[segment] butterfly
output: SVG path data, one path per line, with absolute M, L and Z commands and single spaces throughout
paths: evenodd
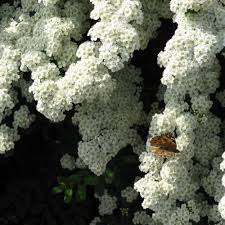
M 158 136 L 153 137 L 150 141 L 150 151 L 155 155 L 165 158 L 173 157 L 177 156 L 177 154 L 181 151 L 177 150 L 177 147 L 175 139 L 172 135 L 173 134 L 167 133 L 167 134 L 163 134 Z

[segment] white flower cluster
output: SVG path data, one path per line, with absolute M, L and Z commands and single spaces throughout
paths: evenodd
M 207 117 L 207 121 L 203 123 L 200 123 L 200 124 L 196 130 L 197 135 L 195 137 L 195 156 L 198 161 L 203 165 L 209 165 L 213 158 L 216 156 L 221 154 L 221 141 L 219 136 L 218 135 L 220 132 L 220 127 L 221 123 L 220 119 L 214 116 L 213 114 L 209 113 Z
M 149 173 L 153 174 L 151 175 L 157 176 L 157 174 L 160 170 L 163 164 L 164 159 L 159 159 L 155 157 L 149 152 L 144 152 L 139 156 L 139 160 L 141 161 L 139 168 L 142 172 Z
M 101 217 L 95 217 L 90 223 L 89 225 L 97 225 L 97 223 L 101 221 L 100 218 Z
M 4 154 L 5 152 L 10 150 L 14 148 L 14 142 L 19 140 L 19 137 L 16 131 L 13 129 L 9 127 L 4 124 L 0 126 L 0 154 Z
M 46 6 L 54 5 L 61 0 L 38 0 L 38 3 L 42 3 Z
M 117 74 L 111 75 L 108 70 L 117 71 L 125 66 L 131 57 L 134 51 L 147 46 L 148 41 L 156 35 L 156 31 L 160 24 L 160 17 L 171 17 L 168 0 L 157 1 L 133 0 L 104 1 L 100 0 L 69 0 L 65 1 L 55 0 L 16 0 L 13 5 L 3 4 L 0 8 L 0 113 L 0 122 L 11 113 L 18 101 L 13 89 L 14 86 L 20 89 L 22 96 L 29 102 L 37 102 L 36 109 L 50 120 L 55 122 L 62 121 L 65 117 L 64 112 L 72 109 L 73 105 L 83 103 L 76 114 L 76 121 L 79 125 L 83 139 L 79 146 L 79 156 L 82 161 L 98 174 L 102 173 L 108 161 L 123 147 L 131 143 L 138 154 L 143 148 L 140 138 L 130 127 L 137 123 L 142 105 L 137 101 L 138 95 L 129 80 L 127 73 L 133 73 L 131 69 L 126 69 L 121 73 L 126 75 Z M 104 118 L 106 125 L 101 124 L 90 116 L 95 111 L 98 118 Z M 15 126 L 19 127 L 18 115 L 23 126 L 28 127 L 17 112 L 15 116 Z M 78 46 L 77 42 L 82 42 L 83 35 L 88 32 L 91 39 Z M 90 18 L 98 21 L 90 29 Z M 85 114 L 88 109 L 90 115 Z M 131 82 L 140 82 L 135 79 Z M 19 113 L 25 114 L 24 110 Z
M 73 157 L 67 153 L 63 155 L 60 160 L 61 165 L 63 169 L 67 169 L 72 170 L 76 167 L 75 165 L 75 161 L 74 157 Z
M 223 196 L 218 205 L 218 209 L 221 214 L 222 218 L 225 219 L 225 196 Z
M 207 215 L 208 215 L 209 221 L 211 221 L 215 224 L 224 223 L 224 207 L 222 207 L 223 197 L 225 189 L 225 188 L 222 187 L 223 181 L 224 179 L 222 178 L 223 172 L 219 169 L 222 169 L 222 166 L 220 168 L 221 162 L 221 157 L 215 157 L 212 161 L 212 169 L 207 175 L 203 177 L 201 183 L 208 195 L 214 198 L 214 199 L 217 204 L 215 204 L 211 207 L 208 207 L 207 212 L 208 210 Z
M 193 11 L 197 12 L 201 10 L 204 10 L 208 8 L 212 5 L 214 0 L 197 0 L 199 1 L 191 0 L 171 0 L 170 7 L 172 11 L 177 13 L 180 12 L 185 13 L 189 10 L 193 10 Z
M 223 189 L 223 195 L 219 202 L 218 207 L 218 209 L 223 219 L 225 220 L 225 196 L 224 192 L 225 194 L 225 188 L 224 190 L 225 186 L 225 151 L 224 153 L 225 145 L 225 121 L 223 121 L 222 126 L 222 135 L 223 133 L 222 141 L 222 147 L 223 151 L 222 158 L 222 162 L 220 164 L 220 169 L 222 172 L 222 184 L 224 188 Z
M 83 169 L 87 167 L 82 160 L 82 158 L 81 160 L 78 156 L 75 161 L 75 164 L 76 168 Z
M 80 158 L 78 156 L 76 159 L 72 156 L 67 153 L 63 155 L 60 160 L 61 165 L 63 169 L 67 169 L 72 170 L 76 168 L 82 169 L 86 168 L 86 166 Z
M 107 191 L 105 190 L 103 195 L 102 196 L 98 196 L 96 193 L 95 196 L 98 200 L 99 198 L 100 204 L 98 208 L 99 210 L 99 213 L 101 216 L 106 215 L 112 215 L 114 210 L 117 208 L 117 198 L 114 196 L 109 195 Z
M 0 124 L 4 118 L 8 115 L 15 106 L 18 100 L 15 92 L 13 89 L 13 85 L 19 78 L 18 59 L 19 55 L 19 51 L 3 41 L 1 41 L 1 36 L 0 39 Z M 1 28 L 1 23 L 0 25 L 0 30 Z
M 28 80 L 26 87 L 30 84 L 29 92 L 33 93 L 33 98 L 38 102 L 37 106 L 37 110 L 43 113 L 45 116 L 54 121 L 64 120 L 63 112 L 70 109 L 73 103 L 81 102 L 84 98 L 74 100 L 74 95 L 80 93 L 74 90 L 70 96 L 67 90 L 74 84 L 71 78 L 71 73 L 77 73 L 78 77 L 81 73 L 83 64 L 77 66 L 75 72 L 73 66 L 63 77 L 59 69 L 66 71 L 72 63 L 77 61 L 76 53 L 78 45 L 74 42 L 80 40 L 89 27 L 88 16 L 90 9 L 90 4 L 88 0 L 82 2 L 69 0 L 64 3 L 54 5 L 57 1 L 44 1 L 45 6 L 40 6 L 41 2 L 24 0 L 20 3 L 22 7 L 12 8 L 14 11 L 12 17 L 14 18 L 7 17 L 2 20 L 0 25 L 1 39 L 2 46 L 0 52 L 5 58 L 8 57 L 7 62 L 4 58 L 4 69 L 1 70 L 7 78 L 7 83 L 8 87 L 14 81 L 18 81 L 20 77 L 17 73 L 18 69 L 23 72 L 32 72 L 32 85 Z M 78 83 L 74 89 L 79 86 L 80 90 L 86 85 L 94 82 L 93 78 L 89 83 Z M 34 15 L 29 15 L 32 10 Z M 75 75 L 75 80 L 80 80 Z M 100 82 L 99 78 L 94 81 Z M 23 94 L 27 96 L 26 90 Z M 23 86 L 24 82 L 19 84 Z M 70 41 L 73 37 L 74 41 Z
M 150 215 L 147 214 L 146 211 L 142 210 L 144 211 L 138 211 L 134 213 L 134 216 L 132 220 L 133 224 L 144 225 L 152 225 L 153 223 L 153 221 Z
M 134 189 L 133 187 L 129 186 L 126 187 L 126 188 L 121 191 L 121 197 L 125 198 L 128 203 L 130 203 L 137 199 L 138 195 L 138 194 Z
M 139 191 L 141 196 L 144 198 L 142 205 L 144 209 L 149 208 L 155 211 L 156 215 L 159 215 L 159 220 L 161 217 L 170 218 L 170 215 L 160 215 L 160 213 L 173 210 L 176 199 L 183 201 L 193 195 L 193 194 L 198 188 L 198 183 L 193 181 L 191 178 L 193 176 L 193 172 L 189 172 L 191 165 L 191 161 L 190 163 L 180 162 L 177 160 L 172 160 L 163 164 L 162 170 L 155 174 L 149 173 L 145 175 L 145 177 L 139 180 L 135 184 L 135 189 Z
M 18 103 L 17 93 L 14 89 L 20 77 L 19 72 L 19 63 L 20 51 L 14 47 L 10 40 L 6 40 L 4 36 L 6 32 L 11 32 L 6 28 L 4 32 L 4 28 L 8 19 L 6 15 L 5 19 L 2 19 L 0 25 L 0 32 L 2 36 L 0 34 L 0 137 L 0 153 L 3 154 L 8 151 L 14 148 L 14 142 L 19 140 L 18 128 L 28 128 L 31 123 L 34 119 L 34 115 L 30 115 L 29 109 L 25 105 L 21 105 L 18 110 L 12 110 Z M 4 120 L 13 114 L 12 128 L 6 125 Z M 13 6 L 9 7 L 6 3 L 5 9 L 9 10 L 9 14 L 13 10 Z M 11 22 L 11 26 L 13 26 L 13 22 Z
M 78 150 L 78 155 L 87 166 L 97 175 L 101 175 L 105 170 L 106 165 L 118 152 L 121 149 L 129 144 L 136 146 L 139 142 L 140 138 L 135 130 L 130 128 L 135 124 L 140 124 L 142 112 L 142 104 L 139 100 L 140 91 L 137 85 L 141 83 L 141 78 L 139 77 L 140 71 L 132 67 L 127 66 L 122 70 L 113 74 L 113 77 L 116 82 L 116 87 L 111 96 L 110 100 L 105 102 L 104 99 L 100 98 L 92 103 L 84 103 L 75 109 L 78 109 L 73 118 L 73 123 L 79 125 L 79 130 L 83 140 L 79 143 Z
M 225 224 L 224 223 L 224 221 L 221 217 L 221 215 L 218 209 L 218 204 L 215 204 L 211 207 L 207 207 L 207 205 L 205 206 L 205 210 L 207 213 L 206 215 L 208 216 L 208 220 L 211 221 L 212 224 L 221 225 Z
M 89 31 L 88 33 L 93 41 L 100 40 L 102 44 L 99 50 L 99 57 L 103 62 L 104 65 L 108 67 L 112 71 L 118 71 L 124 67 L 124 63 L 129 60 L 135 50 L 146 48 L 149 39 L 154 37 L 157 29 L 160 25 L 159 17 L 170 17 L 169 9 L 168 5 L 169 1 L 159 1 L 155 0 L 151 1 L 141 0 L 117 0 L 119 1 L 111 0 L 106 1 L 104 0 L 89 0 L 94 4 L 94 8 L 91 12 L 90 17 L 95 20 L 99 20 Z
M 168 224 L 169 225 L 179 224 L 192 225 L 193 223 L 189 221 L 193 221 L 196 223 L 200 221 L 200 217 L 199 215 L 200 211 L 199 210 L 199 206 L 192 200 L 191 200 L 186 203 L 188 204 L 183 204 L 179 207 L 175 207 L 177 208 L 173 210 L 169 210 L 170 216 L 169 218 L 165 218 L 163 219 L 164 223 Z M 156 220 L 160 220 L 160 216 L 162 216 L 162 214 L 160 212 L 159 215 L 153 215 L 153 219 Z
M 8 126 L 5 124 L 1 124 L 0 127 L 0 154 L 3 154 L 8 151 L 13 149 L 15 144 L 13 143 L 19 140 L 20 138 L 19 134 L 18 129 L 19 128 L 27 129 L 35 119 L 35 117 L 32 113 L 31 115 L 30 112 L 27 106 L 23 105 L 21 105 L 19 109 L 14 111 L 13 113 L 9 112 L 7 116 L 13 114 L 12 128 Z
M 54 5 L 57 1 L 51 0 L 42 2 L 48 7 L 41 6 L 41 2 L 36 0 L 29 1 L 25 0 L 21 0 L 21 2 L 15 1 L 13 5 L 6 4 L 0 5 L 0 123 L 1 131 L 0 152 L 3 153 L 10 150 L 14 147 L 14 142 L 19 139 L 17 128 L 28 128 L 34 118 L 30 113 L 26 105 L 20 105 L 15 88 L 19 88 L 23 97 L 30 103 L 34 99 L 38 101 L 38 110 L 45 112 L 55 120 L 63 118 L 62 112 L 57 112 L 57 110 L 61 111 L 66 110 L 59 106 L 62 101 L 63 96 L 58 92 L 56 93 L 57 87 L 56 80 L 60 78 L 59 68 L 66 70 L 72 62 L 76 62 L 76 57 L 77 43 L 70 41 L 70 37 L 77 40 L 81 39 L 82 35 L 89 27 L 87 20 L 90 7 L 83 0 L 83 3 L 71 1 L 67 1 L 63 7 L 59 5 Z M 13 115 L 11 127 L 5 124 L 6 118 Z M 49 105 L 53 97 L 53 94 L 57 94 L 54 98 L 59 100 Z M 30 71 L 32 72 L 33 83 L 26 73 Z M 57 64 L 51 63 L 51 61 L 57 61 Z M 15 111 L 14 107 L 19 108 Z
M 210 172 L 208 176 L 203 178 L 202 181 L 203 186 L 205 190 L 210 196 L 214 197 L 215 201 L 217 201 L 218 202 L 222 197 L 224 191 L 221 187 L 222 183 L 222 172 L 220 169 L 220 167 L 221 157 L 215 157 L 213 160 L 212 164 L 212 168 L 213 168 Z
M 30 116 L 30 112 L 27 106 L 23 105 L 21 105 L 19 109 L 15 111 L 13 116 L 14 118 L 13 125 L 14 129 L 17 129 L 19 127 L 24 129 L 28 128 L 33 121 L 34 121 L 35 117 L 32 113 Z
M 87 167 L 97 175 L 104 173 L 107 163 L 124 147 L 130 144 L 141 158 L 140 170 L 148 174 L 135 182 L 135 188 L 144 199 L 142 206 L 154 211 L 151 221 L 156 224 L 177 225 L 190 225 L 191 221 L 198 222 L 202 216 L 208 214 L 209 221 L 222 223 L 215 211 L 217 205 L 202 207 L 206 202 L 197 196 L 196 191 L 202 188 L 218 202 L 218 209 L 224 219 L 225 202 L 221 185 L 225 183 L 224 175 L 220 184 L 222 173 L 218 167 L 220 161 L 218 157 L 222 152 L 222 142 L 219 136 L 221 121 L 209 111 L 212 105 L 210 97 L 218 88 L 220 67 L 216 54 L 221 52 L 225 45 L 225 0 L 107 0 L 23 0 L 15 1 L 13 5 L 6 4 L 0 5 L 0 154 L 12 149 L 19 138 L 18 130 L 28 128 L 34 119 L 25 103 L 20 104 L 17 88 L 25 100 L 30 103 L 37 102 L 36 109 L 53 122 L 64 121 L 66 111 L 71 110 L 75 104 L 76 109 L 72 122 L 79 127 L 82 139 L 78 147 L 78 157 L 76 161 L 67 154 L 62 157 L 61 162 L 63 168 Z M 162 113 L 155 102 L 148 117 L 151 121 L 149 132 L 149 139 L 159 134 L 172 133 L 176 138 L 177 148 L 180 152 L 177 157 L 165 160 L 152 154 L 147 140 L 146 151 L 142 153 L 144 146 L 134 126 L 145 123 L 146 118 L 142 110 L 142 104 L 139 100 L 141 83 L 140 72 L 128 64 L 135 50 L 144 49 L 157 32 L 161 17 L 168 18 L 172 15 L 174 11 L 173 21 L 179 24 L 176 32 L 163 51 L 159 53 L 158 60 L 159 65 L 165 67 L 161 80 L 162 84 L 157 97 L 165 102 L 165 108 Z M 99 215 L 111 215 L 117 206 L 116 199 L 106 193 L 102 196 L 96 196 L 100 199 Z M 149 224 L 148 215 L 144 211 L 135 213 L 134 220 L 135 224 Z M 136 198 L 137 194 L 130 186 L 120 193 L 130 203 Z M 216 96 L 224 107 L 224 93 L 220 92 Z M 82 42 L 85 34 L 90 35 L 90 41 Z M 13 120 L 11 126 L 6 122 L 10 115 Z M 90 19 L 97 21 L 91 28 Z M 223 161 L 220 168 L 223 172 L 225 166 Z M 213 170 L 209 172 L 212 164 Z M 98 223 L 98 219 L 92 223 Z
M 216 97 L 217 99 L 220 103 L 222 107 L 225 107 L 225 88 L 224 90 L 216 93 Z
M 149 132 L 149 139 L 157 135 L 171 133 L 176 137 L 177 148 L 180 152 L 177 157 L 165 160 L 150 153 L 151 146 L 148 139 L 146 147 L 147 152 L 140 155 L 141 164 L 139 169 L 148 174 L 135 183 L 135 188 L 144 199 L 142 204 L 143 208 L 148 208 L 154 211 L 153 218 L 155 222 L 168 225 L 181 224 L 183 225 L 192 224 L 192 221 L 198 222 L 202 214 L 204 202 L 196 196 L 196 192 L 201 186 L 218 201 L 222 197 L 221 190 L 221 177 L 217 177 L 218 171 L 208 176 L 211 161 L 217 156 L 221 154 L 221 141 L 219 136 L 221 121 L 209 111 L 212 105 L 210 98 L 210 94 L 214 93 L 219 85 L 218 76 L 219 78 L 220 67 L 216 56 L 223 48 L 223 40 L 225 36 L 224 24 L 225 9 L 220 1 L 213 1 L 209 0 L 195 1 L 171 0 L 170 7 L 175 14 L 173 20 L 179 25 L 172 39 L 168 41 L 164 50 L 158 54 L 158 64 L 165 67 L 161 81 L 167 88 L 164 95 L 165 109 L 162 113 L 156 114 L 151 117 L 151 122 Z M 177 201 L 182 202 L 181 207 L 177 206 Z

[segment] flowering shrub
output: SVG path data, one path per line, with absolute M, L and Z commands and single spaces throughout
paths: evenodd
M 99 214 L 89 224 L 106 224 L 104 215 L 113 215 L 121 201 L 126 206 L 120 209 L 122 216 L 129 214 L 129 208 L 141 195 L 142 207 L 133 212 L 132 224 L 189 225 L 199 223 L 205 217 L 209 224 L 225 225 L 225 119 L 212 112 L 213 105 L 217 102 L 223 109 L 225 105 L 225 91 L 220 82 L 221 66 L 218 57 L 224 57 L 225 35 L 225 0 L 219 0 L 81 0 L 15 0 L 13 4 L 5 3 L 0 6 L 0 153 L 4 154 L 13 149 L 20 136 L 21 131 L 27 128 L 34 122 L 38 112 L 55 124 L 65 120 L 68 111 L 73 114 L 70 118 L 72 125 L 78 126 L 81 139 L 74 150 L 77 154 L 76 159 L 66 153 L 60 161 L 63 168 L 71 170 L 87 168 L 97 176 L 104 174 L 107 166 L 120 150 L 128 146 L 132 147 L 134 153 L 139 156 L 140 163 L 139 168 L 143 173 L 139 176 L 134 175 L 133 183 L 121 188 L 117 197 L 105 189 L 102 194 L 96 193 L 95 197 L 100 201 Z M 152 39 L 157 37 L 157 32 L 163 18 L 172 20 L 178 25 L 175 33 L 158 56 L 158 65 L 164 69 L 158 93 L 154 93 L 158 99 L 149 103 L 152 110 L 147 112 L 141 100 L 144 83 L 140 69 L 131 64 L 131 60 L 136 50 L 144 50 Z M 170 158 L 163 158 L 152 153 L 149 141 L 154 136 L 172 133 L 175 137 L 177 148 L 179 152 L 178 156 Z M 149 126 L 147 142 L 141 136 L 138 129 Z M 164 109 L 159 107 L 163 101 Z M 208 200 L 213 199 L 213 203 Z

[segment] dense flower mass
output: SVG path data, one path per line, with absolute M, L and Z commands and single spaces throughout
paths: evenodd
M 134 186 L 123 187 L 119 192 L 126 206 L 136 201 L 139 194 L 142 199 L 142 209 L 132 213 L 132 224 L 188 225 L 196 224 L 206 217 L 209 224 L 225 225 L 225 119 L 213 113 L 212 109 L 217 103 L 221 108 L 225 108 L 225 90 L 219 79 L 222 70 L 218 55 L 224 62 L 225 32 L 225 0 L 43 0 L 15 0 L 14 2 L 0 5 L 0 154 L 4 154 L 13 149 L 23 130 L 28 129 L 38 115 L 42 115 L 53 123 L 64 121 L 68 111 L 72 112 L 70 123 L 79 129 L 80 139 L 77 150 L 74 146 L 75 158 L 66 153 L 60 160 L 63 169 L 88 169 L 98 176 L 104 175 L 108 164 L 124 147 L 131 146 L 135 154 L 139 156 L 140 164 L 138 169 L 146 174 L 134 182 Z M 143 78 L 141 70 L 132 65 L 131 60 L 136 50 L 144 50 L 151 39 L 157 37 L 162 18 L 171 20 L 178 25 L 175 33 L 158 55 L 158 65 L 164 68 L 156 100 L 152 101 L 150 110 L 147 114 L 142 99 Z M 150 138 L 169 133 L 173 135 L 179 154 L 175 157 L 163 158 L 151 152 Z M 106 191 L 101 195 L 95 195 L 99 202 L 99 216 L 95 217 L 90 224 L 100 224 L 102 216 L 114 214 L 120 201 Z M 137 129 L 147 125 L 149 126 L 148 138 L 146 145 Z M 129 214 L 125 206 L 121 211 L 123 215 Z M 164 108 L 159 107 L 163 101 Z

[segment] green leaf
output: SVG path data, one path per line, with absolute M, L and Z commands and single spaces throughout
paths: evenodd
M 96 185 L 98 181 L 98 177 L 96 176 L 89 175 L 89 176 L 84 177 L 84 184 L 86 185 L 95 186 Z
M 81 176 L 79 175 L 74 174 L 74 175 L 69 176 L 68 178 L 68 182 L 72 184 L 76 184 L 80 183 L 81 179 Z
M 86 186 L 84 185 L 79 185 L 77 188 L 76 193 L 76 197 L 78 201 L 82 201 L 85 200 L 86 196 Z
M 60 176 L 62 177 L 57 177 L 57 180 L 59 184 L 65 184 L 66 182 L 66 177 L 64 177 Z
M 65 185 L 60 185 L 52 188 L 53 193 L 60 193 L 64 191 L 65 187 Z
M 115 175 L 114 174 L 112 170 L 108 169 L 106 169 L 105 174 L 106 177 L 111 178 Z
M 72 189 L 68 189 L 64 191 L 64 202 L 66 203 L 70 203 L 72 199 L 73 195 L 73 190 Z

